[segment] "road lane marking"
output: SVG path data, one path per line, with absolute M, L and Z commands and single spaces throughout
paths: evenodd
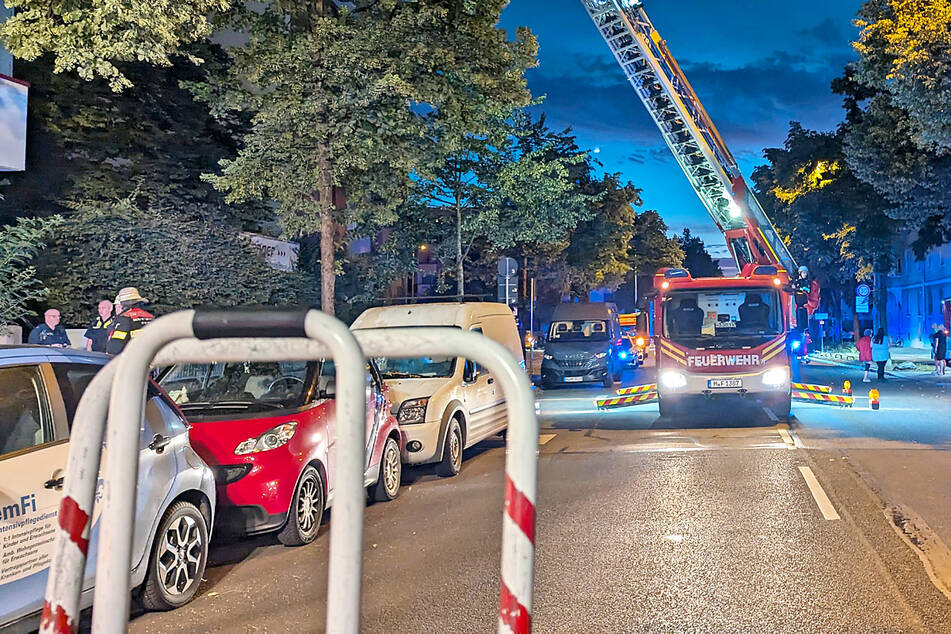
M 556 434 L 539 434 L 539 445 L 544 445 L 556 437 Z
M 777 431 L 789 449 L 795 449 L 796 447 L 794 442 L 788 430 L 781 427 Z
M 820 484 L 810 467 L 806 466 L 800 466 L 799 469 L 821 513 L 826 520 L 839 520 L 840 517 L 835 508 Z

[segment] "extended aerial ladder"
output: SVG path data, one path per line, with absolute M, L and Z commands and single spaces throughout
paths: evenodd
M 795 262 L 756 198 L 747 186 L 734 158 L 677 63 L 646 14 L 640 0 L 582 0 L 583 4 L 642 102 L 661 132 L 665 141 L 718 228 L 723 234 L 740 271 L 749 263 L 774 265 L 795 277 Z

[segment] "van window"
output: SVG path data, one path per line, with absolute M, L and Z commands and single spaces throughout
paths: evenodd
M 553 321 L 550 328 L 549 341 L 573 342 L 580 341 L 607 341 L 609 337 L 609 323 L 604 320 L 574 320 L 570 321 Z
M 450 377 L 455 373 L 456 357 L 427 356 L 415 358 L 379 358 L 375 359 L 380 374 L 383 379 L 418 378 L 443 378 Z
M 0 369 L 0 456 L 54 441 L 54 435 L 48 400 L 43 379 L 38 366 L 19 366 Z

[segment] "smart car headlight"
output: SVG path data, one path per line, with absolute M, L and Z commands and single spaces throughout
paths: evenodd
M 786 368 L 781 367 L 768 370 L 762 375 L 762 380 L 765 385 L 773 387 L 778 387 L 784 385 L 788 380 L 788 373 Z
M 666 370 L 661 375 L 661 382 L 666 388 L 673 389 L 677 389 L 686 386 L 687 382 L 686 377 L 683 373 L 671 370 Z
M 292 438 L 296 431 L 298 425 L 297 421 L 288 421 L 272 428 L 266 431 L 257 437 L 249 438 L 239 444 L 234 451 L 234 455 L 245 455 L 267 451 L 278 448 L 286 444 Z
M 408 399 L 401 404 L 398 412 L 397 419 L 400 424 L 415 424 L 424 422 L 427 405 L 428 405 L 429 397 L 424 398 Z

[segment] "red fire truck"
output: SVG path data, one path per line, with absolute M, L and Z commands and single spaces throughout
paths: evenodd
M 740 397 L 753 400 L 770 409 L 777 418 L 789 417 L 791 403 L 789 358 L 786 340 L 794 314 L 787 275 L 772 265 L 748 264 L 738 277 L 692 278 L 686 270 L 677 268 L 661 269 L 655 276 L 653 307 L 658 392 L 661 415 L 668 415 L 711 398 Z
M 586 9 L 703 204 L 723 235 L 740 272 L 736 277 L 694 279 L 684 269 L 668 269 L 657 272 L 651 314 L 658 373 L 658 394 L 662 414 L 690 402 L 725 396 L 751 398 L 762 401 L 778 416 L 788 416 L 790 405 L 790 357 L 803 335 L 797 329 L 795 297 L 817 296 L 818 288 L 799 278 L 795 261 L 746 183 L 735 160 L 667 46 L 647 16 L 640 0 L 581 0 Z

